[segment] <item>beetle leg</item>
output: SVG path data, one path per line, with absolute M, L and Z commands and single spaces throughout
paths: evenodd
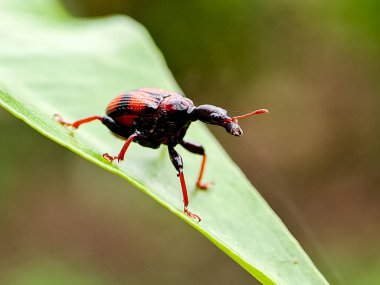
M 112 156 L 107 153 L 103 154 L 103 158 L 111 162 L 116 159 L 117 159 L 119 163 L 120 161 L 124 160 L 124 157 L 127 150 L 130 144 L 139 134 L 137 132 L 128 137 L 128 138 L 125 142 L 121 150 L 117 156 Z
M 173 147 L 169 147 L 169 152 L 170 158 L 174 166 L 178 172 L 178 175 L 177 175 L 180 179 L 181 187 L 183 196 L 184 208 L 184 213 L 191 218 L 196 220 L 200 223 L 201 219 L 198 215 L 191 213 L 188 209 L 189 200 L 188 198 L 187 189 L 183 172 L 183 162 L 181 157 L 178 153 Z
M 208 189 L 212 184 L 212 182 L 203 182 L 201 181 L 203 177 L 206 161 L 207 157 L 204 150 L 203 146 L 197 143 L 191 142 L 182 141 L 180 144 L 187 150 L 193 153 L 202 155 L 202 161 L 200 170 L 196 184 L 197 187 L 204 190 Z
M 95 120 L 99 120 L 102 121 L 104 117 L 100 116 L 93 116 L 89 117 L 70 123 L 64 120 L 63 119 L 59 114 L 54 114 L 54 119 L 55 119 L 62 125 L 72 127 L 75 129 L 76 129 L 82 124 L 91 122 Z

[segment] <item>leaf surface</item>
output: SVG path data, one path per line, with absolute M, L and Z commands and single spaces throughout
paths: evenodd
M 10 112 L 44 135 L 84 158 L 124 178 L 195 228 L 264 284 L 328 284 L 283 224 L 205 127 L 195 122 L 188 132 L 187 139 L 202 142 L 209 156 L 205 175 L 207 180 L 215 181 L 214 187 L 208 191 L 196 191 L 194 184 L 202 158 L 188 153 L 180 147 L 177 148 L 184 158 L 186 178 L 189 190 L 190 210 L 202 217 L 202 223 L 197 223 L 183 214 L 180 185 L 175 171 L 168 158 L 167 150 L 162 146 L 158 151 L 133 144 L 128 151 L 125 162 L 110 164 L 102 158 L 101 153 L 118 154 L 123 142 L 112 136 L 106 128 L 98 123 L 83 125 L 73 137 L 68 129 L 59 125 L 52 117 L 57 112 L 70 121 L 93 115 L 103 115 L 105 107 L 111 99 L 122 91 L 146 87 L 155 87 L 180 91 L 162 56 L 143 27 L 128 17 L 116 16 L 86 20 L 73 18 L 54 0 L 0 0 L 0 104 Z

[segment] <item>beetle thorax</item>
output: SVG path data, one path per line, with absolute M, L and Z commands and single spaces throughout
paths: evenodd
M 141 134 L 141 139 L 135 140 L 140 144 L 144 146 L 157 147 L 161 144 L 164 144 L 174 146 L 181 142 L 191 122 L 190 114 L 194 106 L 192 101 L 179 95 L 171 95 L 164 98 L 160 104 L 156 114 L 152 119 L 142 118 L 135 118 L 135 127 Z

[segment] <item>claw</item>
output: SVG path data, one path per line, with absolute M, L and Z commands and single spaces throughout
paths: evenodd
M 71 135 L 74 135 L 74 131 L 79 127 L 73 125 L 73 123 L 66 122 L 62 117 L 62 116 L 56 113 L 53 117 L 57 122 L 63 126 L 67 127 L 71 131 Z
M 189 211 L 188 210 L 186 206 L 184 209 L 184 213 L 192 219 L 197 220 L 195 221 L 200 222 L 201 220 L 201 219 L 198 215 L 194 214 Z
M 210 188 L 213 184 L 213 182 L 207 182 L 203 183 L 199 182 L 201 183 L 197 183 L 196 187 L 197 185 L 197 189 L 198 188 L 202 190 L 206 190 Z
M 103 158 L 110 162 L 111 162 L 116 159 L 118 159 L 118 162 L 120 162 L 120 158 L 119 160 L 118 156 L 112 156 L 107 153 L 105 153 L 101 156 L 103 156 Z
M 57 121 L 62 124 L 64 124 L 64 120 L 63 120 L 62 116 L 56 113 L 53 115 L 53 118 Z
M 62 125 L 66 126 L 70 126 L 73 125 L 63 120 L 62 116 L 56 113 L 56 114 L 53 115 L 53 117 L 56 121 Z

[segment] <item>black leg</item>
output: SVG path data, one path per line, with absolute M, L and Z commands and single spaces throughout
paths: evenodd
M 206 183 L 202 183 L 202 179 L 206 162 L 207 157 L 204 150 L 203 146 L 198 143 L 182 141 L 180 144 L 186 149 L 191 152 L 193 153 L 202 155 L 202 162 L 200 170 L 196 184 L 198 188 L 205 190 L 209 188 L 212 184 L 210 182 Z
M 169 146 L 168 148 L 171 161 L 178 172 L 178 175 L 177 175 L 180 179 L 181 186 L 183 197 L 184 206 L 184 210 L 185 214 L 189 216 L 191 218 L 201 221 L 200 217 L 188 211 L 188 206 L 189 202 L 188 198 L 187 189 L 183 172 L 183 162 L 181 157 L 178 153 L 174 148 Z

